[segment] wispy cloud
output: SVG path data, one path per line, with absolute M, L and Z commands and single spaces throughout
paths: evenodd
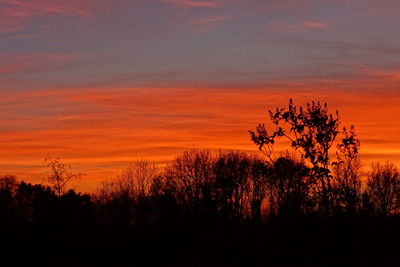
M 91 18 L 95 17 L 95 13 L 106 3 L 110 2 L 110 0 L 103 0 L 97 1 L 93 0 L 81 1 L 76 0 L 62 1 L 38 0 L 33 1 L 29 0 L 0 0 L 0 34 L 4 33 L 17 32 L 23 29 L 32 23 L 32 19 L 41 17 L 62 16 L 70 16 L 80 18 Z
M 332 27 L 329 23 L 320 21 L 307 21 L 299 23 L 294 24 L 290 24 L 282 22 L 276 21 L 270 21 L 268 24 L 268 30 L 270 31 L 283 32 L 296 33 L 307 32 L 317 30 L 328 29 Z
M 18 19 L 16 19 L 5 17 L 1 17 L 0 20 L 0 34 L 15 32 L 21 29 L 22 27 L 22 25 Z
M 378 69 L 367 67 L 366 67 L 361 70 L 360 69 L 360 73 L 365 75 L 366 76 L 388 82 L 391 81 L 400 81 L 400 72 L 399 68 L 395 69 Z
M 90 10 L 88 4 L 89 1 L 78 1 L 74 0 L 70 1 L 58 1 L 38 0 L 34 1 L 24 0 L 1 0 L 0 4 L 9 6 L 11 12 L 8 14 L 12 16 L 25 17 L 34 15 L 53 14 L 59 14 L 80 16 L 87 17 L 92 17 L 94 14 Z
M 42 53 L 20 54 L 5 54 L 0 53 L 0 74 L 9 74 L 36 71 L 40 71 L 52 69 L 56 67 L 61 67 L 67 62 L 72 62 L 82 57 L 77 54 L 48 53 Z
M 188 22 L 189 24 L 194 25 L 206 25 L 220 22 L 229 20 L 233 18 L 233 16 L 215 16 L 217 17 L 213 17 L 198 19 L 193 19 Z
M 178 6 L 188 8 L 216 8 L 220 7 L 220 4 L 216 1 L 209 1 L 191 0 L 159 0 L 162 2 L 175 5 Z

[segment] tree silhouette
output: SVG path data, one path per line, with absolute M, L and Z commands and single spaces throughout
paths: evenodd
M 275 128 L 271 135 L 263 124 L 259 124 L 255 131 L 249 131 L 251 139 L 268 158 L 272 161 L 273 146 L 278 138 L 284 138 L 289 141 L 293 149 L 300 152 L 302 156 L 311 166 L 310 172 L 310 177 L 313 181 L 315 193 L 320 199 L 319 204 L 321 210 L 325 215 L 329 215 L 332 210 L 334 196 L 333 193 L 331 168 L 336 162 L 330 158 L 330 150 L 334 144 L 339 131 L 339 114 L 337 110 L 335 114 L 329 113 L 328 107 L 326 103 L 322 105 L 320 102 L 315 102 L 307 103 L 305 107 L 298 107 L 294 105 L 292 99 L 290 99 L 288 108 L 277 108 L 276 111 L 269 111 L 270 118 Z M 342 141 L 343 151 L 353 144 L 353 138 L 350 143 L 345 137 Z
M 144 205 L 147 199 L 151 198 L 153 181 L 158 177 L 160 172 L 157 166 L 154 162 L 140 161 L 136 161 L 122 171 L 122 173 L 115 178 L 103 182 L 95 198 L 101 212 L 105 214 L 105 220 L 126 224 L 130 224 L 139 216 L 135 216 L 135 208 L 138 208 L 139 204 Z
M 273 168 L 260 158 L 256 156 L 253 156 L 249 159 L 251 160 L 249 176 L 250 198 L 249 196 L 251 217 L 253 221 L 258 222 L 262 219 L 262 208 L 265 201 L 270 191 L 271 179 L 273 175 Z
M 213 208 L 212 198 L 213 190 L 213 185 L 215 181 L 214 167 L 215 165 L 215 159 L 211 152 L 204 150 L 189 150 L 177 156 L 165 170 L 166 186 L 170 192 L 173 192 L 178 202 L 185 206 L 194 208 L 195 209 L 210 212 Z
M 158 176 L 160 172 L 157 166 L 154 162 L 142 161 L 135 161 L 125 169 L 116 178 L 108 180 L 103 182 L 99 191 L 99 194 L 105 199 L 109 199 L 115 197 L 120 197 L 124 195 L 128 198 L 133 200 L 137 200 L 139 198 L 146 198 L 150 193 L 152 184 L 154 179 Z
M 370 197 L 374 207 L 378 214 L 386 216 L 391 215 L 398 211 L 399 206 L 400 202 L 400 172 L 394 164 L 387 162 L 384 165 L 378 162 L 372 165 L 372 171 L 369 173 L 367 183 L 367 192 Z
M 61 197 L 62 194 L 65 193 L 66 187 L 69 181 L 72 179 L 80 178 L 83 175 L 78 173 L 73 173 L 71 167 L 62 163 L 60 158 L 56 158 L 54 159 L 50 158 L 46 158 L 45 161 L 47 165 L 51 172 L 47 179 L 47 180 L 52 186 L 58 197 Z
M 13 215 L 14 201 L 14 196 L 17 189 L 17 185 L 16 178 L 13 176 L 8 175 L 6 176 L 0 177 L 0 223 L 8 223 L 12 222 L 14 214 Z
M 354 127 L 351 127 L 349 132 L 345 127 L 343 130 L 343 137 L 342 142 L 337 145 L 338 149 L 337 153 L 337 162 L 333 164 L 333 170 L 334 178 L 333 180 L 335 196 L 335 205 L 336 211 L 350 213 L 355 213 L 359 208 L 361 197 L 361 161 L 359 155 L 360 141 L 355 134 Z
M 247 213 L 250 187 L 249 180 L 250 167 L 251 161 L 249 157 L 244 153 L 236 151 L 228 151 L 220 153 L 216 160 L 215 167 L 215 173 L 216 177 L 215 184 L 215 198 L 219 205 L 219 209 L 223 215 L 229 218 L 240 218 Z
M 305 166 L 303 161 L 296 160 L 288 155 L 284 157 L 280 157 L 274 162 L 273 169 L 273 174 L 269 182 L 269 193 L 270 215 L 289 216 L 299 216 L 308 209 L 309 194 L 311 186 L 309 178 L 309 169 Z

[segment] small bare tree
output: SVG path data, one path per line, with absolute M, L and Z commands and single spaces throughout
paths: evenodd
M 73 173 L 72 170 L 71 166 L 65 164 L 60 161 L 62 160 L 58 157 L 54 159 L 50 158 L 45 158 L 45 163 L 46 161 L 47 166 L 50 170 L 50 174 L 47 178 L 47 182 L 49 182 L 56 193 L 58 197 L 60 197 L 65 193 L 67 185 L 69 181 L 76 178 L 79 178 L 83 175 L 79 173 Z

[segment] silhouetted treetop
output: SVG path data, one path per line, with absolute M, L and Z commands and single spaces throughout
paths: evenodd
M 331 211 L 333 198 L 332 177 L 332 167 L 338 162 L 331 159 L 330 150 L 334 144 L 337 137 L 340 132 L 339 128 L 340 122 L 339 112 L 330 113 L 328 109 L 328 105 L 315 102 L 307 103 L 305 107 L 295 105 L 291 98 L 287 108 L 278 108 L 274 111 L 269 111 L 269 116 L 274 128 L 271 133 L 266 129 L 265 124 L 260 124 L 256 127 L 256 131 L 249 131 L 252 140 L 267 157 L 271 161 L 273 161 L 272 155 L 274 145 L 277 139 L 283 138 L 290 141 L 290 145 L 295 151 L 299 151 L 301 155 L 311 166 L 311 172 L 310 179 L 315 179 L 315 185 L 316 193 L 320 195 L 321 199 L 321 204 L 324 208 L 326 214 Z M 343 132 L 344 137 L 337 146 L 339 153 L 343 154 L 346 158 L 353 158 L 358 155 L 359 141 L 356 137 L 353 125 L 349 133 L 344 127 Z

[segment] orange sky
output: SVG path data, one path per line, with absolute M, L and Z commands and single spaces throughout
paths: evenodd
M 336 84 L 329 83 L 331 87 L 343 87 L 339 89 L 328 88 L 323 81 L 318 81 L 320 90 L 311 89 L 318 84 L 279 84 L 279 91 L 272 88 L 252 88 L 248 89 L 230 88 L 167 88 L 73 89 L 38 91 L 24 94 L 8 93 L 1 96 L 2 115 L 0 120 L 1 126 L 0 167 L 3 173 L 14 174 L 27 181 L 42 182 L 46 175 L 44 160 L 45 156 L 61 157 L 77 171 L 86 174 L 82 179 L 72 184 L 79 190 L 90 191 L 102 180 L 116 175 L 131 162 L 138 159 L 146 159 L 163 163 L 170 160 L 178 153 L 190 148 L 223 149 L 237 149 L 256 152 L 257 148 L 250 142 L 247 130 L 252 129 L 260 122 L 268 122 L 266 110 L 286 105 L 291 96 L 297 104 L 303 104 L 307 101 L 318 100 L 329 103 L 330 110 L 340 109 L 343 126 L 354 124 L 362 144 L 361 153 L 366 164 L 376 160 L 390 160 L 400 164 L 400 121 L 397 116 L 400 112 L 400 94 L 398 90 L 387 91 L 383 94 L 378 90 L 365 89 L 352 92 L 344 88 L 350 85 L 354 88 L 359 82 L 349 81 Z M 378 88 L 382 78 L 368 81 Z M 386 78 L 386 88 L 395 81 Z

